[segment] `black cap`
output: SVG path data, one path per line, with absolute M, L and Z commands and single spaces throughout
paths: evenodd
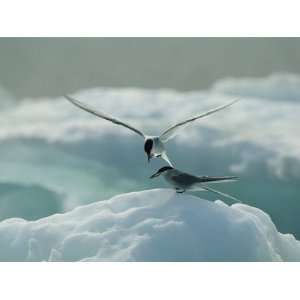
M 151 151 L 153 146 L 153 140 L 151 139 L 147 139 L 144 145 L 144 151 L 148 154 L 150 154 Z

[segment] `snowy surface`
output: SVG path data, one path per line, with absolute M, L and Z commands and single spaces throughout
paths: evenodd
M 120 195 L 107 200 L 79 207 L 67 213 L 55 215 L 35 221 L 26 221 L 22 219 L 8 219 L 0 223 L 0 261 L 7 261 L 296 261 L 300 260 L 300 243 L 291 235 L 278 232 L 270 217 L 262 211 L 256 208 L 242 204 L 227 205 L 221 201 L 211 202 L 186 194 L 179 195 L 168 189 L 157 189 Z

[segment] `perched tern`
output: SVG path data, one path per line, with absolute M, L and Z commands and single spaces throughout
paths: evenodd
M 238 202 L 242 202 L 236 198 L 232 196 L 211 188 L 206 185 L 212 183 L 216 183 L 224 181 L 234 181 L 238 179 L 236 176 L 213 177 L 207 176 L 197 176 L 182 172 L 170 166 L 165 166 L 160 168 L 157 172 L 150 177 L 151 179 L 162 175 L 167 182 L 175 189 L 177 193 L 182 193 L 186 191 L 199 191 L 204 190 L 212 192 Z
M 127 123 L 120 120 L 103 112 L 94 109 L 85 104 L 82 103 L 67 95 L 63 96 L 76 106 L 84 110 L 101 118 L 109 121 L 115 124 L 123 126 L 131 130 L 141 136 L 144 140 L 144 150 L 148 158 L 148 162 L 155 157 L 159 157 L 165 160 L 168 164 L 172 166 L 172 165 L 166 153 L 165 143 L 176 136 L 179 130 L 184 128 L 191 123 L 199 119 L 209 115 L 226 108 L 234 104 L 239 100 L 235 100 L 226 104 L 210 110 L 204 113 L 199 114 L 195 116 L 178 123 L 172 126 L 167 129 L 159 136 L 149 136 L 145 134 L 141 131 L 132 126 Z

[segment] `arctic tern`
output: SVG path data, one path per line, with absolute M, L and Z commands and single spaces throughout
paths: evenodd
M 162 175 L 167 182 L 175 189 L 177 193 L 182 193 L 186 191 L 199 191 L 204 190 L 212 192 L 240 203 L 241 201 L 236 198 L 232 196 L 211 188 L 206 185 L 212 183 L 216 183 L 224 181 L 228 182 L 229 181 L 234 181 L 238 179 L 236 176 L 213 177 L 207 176 L 197 176 L 182 172 L 170 166 L 165 166 L 160 168 L 157 172 L 150 177 L 151 179 Z
M 171 166 L 172 165 L 166 153 L 165 143 L 176 136 L 179 130 L 184 128 L 191 123 L 199 119 L 209 115 L 226 108 L 234 104 L 239 100 L 235 100 L 226 104 L 210 110 L 204 113 L 199 114 L 193 117 L 187 119 L 172 126 L 167 129 L 159 136 L 149 136 L 145 134 L 141 131 L 132 126 L 127 123 L 105 113 L 90 107 L 87 105 L 82 103 L 67 95 L 63 96 L 76 106 L 92 114 L 101 118 L 109 121 L 115 124 L 123 126 L 131 130 L 141 136 L 144 140 L 144 150 L 148 158 L 148 162 L 155 157 L 159 157 L 163 159 Z

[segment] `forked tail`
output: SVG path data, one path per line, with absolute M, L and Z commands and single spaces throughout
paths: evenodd
M 206 186 L 207 185 L 201 185 L 203 189 L 205 189 L 206 190 L 222 196 L 230 199 L 235 201 L 236 202 L 243 203 L 242 201 L 230 195 L 219 191 Z

